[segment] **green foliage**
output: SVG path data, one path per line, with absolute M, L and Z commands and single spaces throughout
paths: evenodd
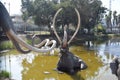
M 100 24 L 99 24 L 94 28 L 94 32 L 98 34 L 97 35 L 101 33 L 105 33 L 105 28 Z
M 31 1 L 33 0 L 28 0 L 24 1 L 22 0 L 22 4 L 23 16 L 24 14 L 23 18 L 32 17 L 34 20 L 35 24 L 40 25 L 48 25 L 49 24 L 51 20 L 51 16 L 53 15 L 55 11 L 54 12 L 55 7 L 54 9 L 53 4 L 52 2 L 48 0 L 49 1 L 45 0 L 37 0 Z
M 27 43 L 31 45 L 32 45 L 32 40 L 27 40 Z
M 93 28 L 95 29 L 93 30 L 95 35 L 95 39 L 97 42 L 98 43 L 104 42 L 108 40 L 109 38 L 107 34 L 105 34 L 105 30 L 103 26 L 101 25 L 103 24 L 99 24 Z
M 105 35 L 99 35 L 95 36 L 96 40 L 96 43 L 102 43 L 108 40 L 109 38 L 107 34 L 103 34 Z
M 58 0 L 26 0 L 22 0 L 22 8 L 23 14 L 25 19 L 32 16 L 32 17 L 34 20 L 35 24 L 40 25 L 48 25 L 48 27 L 50 27 L 54 15 L 57 10 L 62 7 L 63 9 L 63 10 L 59 15 L 59 16 L 56 21 L 58 26 L 61 24 L 62 25 L 72 23 L 74 25 L 76 25 L 77 21 L 77 17 L 75 12 L 74 9 L 75 8 L 77 8 L 79 10 L 81 17 L 81 26 L 88 29 L 88 33 L 92 28 L 93 30 L 94 26 L 100 22 L 102 17 L 103 17 L 103 13 L 105 13 L 106 9 L 105 7 L 102 7 L 102 2 L 99 0 L 60 0 L 62 2 L 58 3 L 57 2 Z
M 6 71 L 1 71 L 0 74 L 0 79 L 3 78 L 9 78 L 10 77 L 10 73 Z
M 0 50 L 11 49 L 15 48 L 14 47 L 11 41 L 2 41 L 4 42 L 0 42 Z
M 94 28 L 95 25 L 99 23 L 103 15 L 103 13 L 105 13 L 106 8 L 102 7 L 102 2 L 99 0 L 73 0 L 73 4 L 77 4 L 75 6 L 79 9 L 81 16 L 81 23 L 83 27 L 88 29 L 88 33 L 92 28 Z

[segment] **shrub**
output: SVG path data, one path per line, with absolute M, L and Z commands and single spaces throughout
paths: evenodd
M 10 73 L 6 71 L 5 72 L 4 70 L 0 72 L 0 78 L 9 78 L 10 77 Z
M 3 41 L 1 42 L 0 43 L 0 50 L 11 49 L 15 48 L 14 47 L 11 41 Z

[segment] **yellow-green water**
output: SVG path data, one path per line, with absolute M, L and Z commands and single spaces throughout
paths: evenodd
M 21 54 L 16 51 L 17 50 L 12 50 L 7 53 L 7 55 L 4 55 L 0 57 L 1 62 L 2 60 L 1 65 L 2 65 L 0 69 L 4 69 L 8 70 L 11 74 L 11 78 L 17 80 L 116 80 L 116 78 L 115 76 L 111 74 L 111 70 L 109 68 L 109 60 L 111 60 L 110 58 L 114 57 L 113 56 L 109 54 L 101 55 L 102 53 L 99 51 L 103 51 L 101 50 L 98 51 L 94 50 L 88 50 L 82 46 L 72 46 L 71 48 L 70 46 L 70 51 L 81 58 L 88 66 L 88 68 L 86 70 L 80 71 L 75 75 L 72 75 L 72 76 L 65 73 L 61 74 L 54 70 L 54 67 L 55 69 L 59 58 L 57 52 L 58 54 L 58 50 L 55 51 L 55 55 L 49 55 L 49 53 L 45 54 L 46 53 L 37 53 L 33 52 L 26 54 Z M 14 53 L 19 53 L 17 54 L 12 54 Z M 103 47 L 102 49 L 104 49 Z M 106 52 L 102 52 L 104 53 Z
M 72 76 L 70 76 L 66 74 L 60 74 L 55 71 L 54 72 L 54 68 L 56 68 L 56 65 L 58 61 L 58 56 L 36 56 L 32 63 L 33 64 L 28 64 L 27 60 L 24 60 L 22 63 L 22 64 L 24 68 L 23 72 L 22 70 L 23 75 L 22 76 L 23 80 L 28 80 L 32 79 L 37 80 L 41 79 L 42 80 L 49 79 L 47 80 L 54 78 L 55 80 L 59 79 L 57 80 L 72 80 L 75 78 Z M 97 71 L 100 66 L 102 66 L 102 64 L 99 60 L 98 62 L 98 58 L 93 54 L 95 52 L 91 51 L 89 53 L 84 51 L 80 51 L 78 50 L 82 48 L 81 47 L 77 47 L 77 50 L 76 48 L 75 50 L 76 47 L 73 47 L 71 51 L 72 52 L 73 52 L 77 55 L 81 57 L 87 64 L 89 66 L 88 69 L 84 70 L 86 71 L 81 71 L 78 75 L 78 77 L 74 77 L 78 80 L 79 80 L 81 76 L 81 78 L 86 78 L 94 75 L 94 72 Z M 46 72 L 50 72 L 50 74 L 43 74 Z M 92 67 L 93 63 L 96 66 Z M 26 70 L 27 67 L 30 70 Z

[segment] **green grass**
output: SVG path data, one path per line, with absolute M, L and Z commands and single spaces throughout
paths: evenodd
M 6 71 L 1 71 L 0 74 L 0 79 L 3 78 L 9 78 L 10 77 L 10 73 Z
M 13 49 L 14 47 L 11 41 L 4 41 L 0 42 L 0 50 Z
M 32 40 L 26 40 L 27 43 L 31 45 L 32 45 Z

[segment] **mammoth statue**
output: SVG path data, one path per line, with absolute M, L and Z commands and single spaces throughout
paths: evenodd
M 120 80 L 120 58 L 116 57 L 117 58 L 114 58 L 112 62 L 110 64 L 110 68 L 112 72 L 112 74 L 115 74 L 118 78 L 118 80 Z
M 60 56 L 57 66 L 57 70 L 60 71 L 65 72 L 69 74 L 73 74 L 72 75 L 77 73 L 79 70 L 83 70 L 87 68 L 87 66 L 82 60 L 81 58 L 80 60 L 80 58 L 69 51 L 69 47 L 68 46 L 71 42 L 77 33 L 79 29 L 80 25 L 80 16 L 78 11 L 75 7 L 75 10 L 77 14 L 78 18 L 78 22 L 76 31 L 75 32 L 69 41 L 67 41 L 67 30 L 66 32 L 67 27 L 65 24 L 64 29 L 64 33 L 63 40 L 61 40 L 56 31 L 55 26 L 55 21 L 58 14 L 62 9 L 61 7 L 56 13 L 53 19 L 53 25 L 51 26 L 53 29 L 54 33 L 56 36 L 59 42 L 61 47 L 60 48 L 60 53 L 59 51 Z
M 2 28 L 2 29 L 7 36 L 13 43 L 17 50 L 21 52 L 22 53 L 27 53 L 31 51 L 40 52 L 47 52 L 53 49 L 56 45 L 56 41 L 55 40 L 51 40 L 51 41 L 48 39 L 43 40 L 41 43 L 36 46 L 33 46 L 28 44 L 24 41 L 18 36 L 17 35 L 17 34 L 14 29 L 14 26 L 10 17 L 6 9 L 2 3 L 0 1 L 0 28 Z M 50 46 L 49 48 L 40 48 L 41 46 L 45 46 L 43 45 Z M 21 46 L 25 47 L 27 49 L 29 50 L 24 50 Z

